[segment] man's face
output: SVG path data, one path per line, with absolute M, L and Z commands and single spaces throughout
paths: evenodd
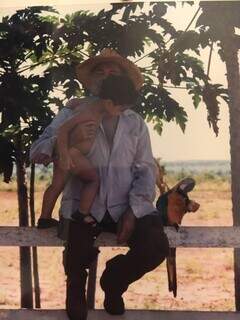
M 92 72 L 94 73 L 92 74 L 98 78 L 105 79 L 107 76 L 112 75 L 122 75 L 123 73 L 122 69 L 116 64 L 112 62 L 104 62 L 106 63 L 102 63 L 96 66 Z
M 94 94 L 98 94 L 102 81 L 110 75 L 121 75 L 124 73 L 122 69 L 116 64 L 112 62 L 105 62 L 96 66 L 92 71 L 92 85 L 90 89 L 90 91 Z

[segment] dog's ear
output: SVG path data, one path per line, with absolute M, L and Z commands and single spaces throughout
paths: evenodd
M 171 189 L 174 191 L 178 191 L 182 192 L 182 193 L 187 195 L 187 193 L 191 192 L 194 188 L 196 184 L 195 180 L 191 178 L 187 177 L 189 178 L 186 178 L 182 180 L 178 183 Z

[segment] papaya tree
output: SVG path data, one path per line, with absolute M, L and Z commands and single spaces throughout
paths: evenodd
M 74 71 L 75 66 L 87 56 L 98 54 L 103 48 L 110 47 L 114 49 L 122 55 L 137 62 L 145 58 L 148 47 L 153 45 L 156 49 L 148 55 L 148 67 L 140 67 L 145 79 L 141 92 L 141 98 L 135 110 L 147 120 L 155 123 L 155 129 L 161 134 L 163 122 L 175 121 L 184 132 L 187 120 L 187 115 L 183 107 L 171 94 L 167 87 L 179 87 L 184 86 L 193 99 L 193 104 L 196 109 L 202 99 L 208 110 L 208 121 L 217 136 L 218 132 L 218 106 L 221 99 L 228 100 L 227 90 L 220 84 L 213 84 L 205 71 L 203 63 L 200 58 L 201 49 L 211 44 L 211 40 L 209 35 L 206 31 L 176 30 L 172 24 L 168 22 L 165 16 L 169 7 L 176 6 L 174 2 L 154 2 L 149 4 L 139 3 L 123 3 L 113 4 L 110 10 L 102 10 L 96 14 L 85 11 L 80 11 L 64 17 L 56 31 L 56 38 L 52 44 L 55 53 L 59 52 L 66 53 L 61 61 L 51 60 L 51 51 L 48 56 L 52 63 L 47 70 L 58 79 L 58 84 L 64 84 L 64 91 L 66 98 L 76 93 L 80 95 L 87 93 L 80 90 Z
M 50 77 L 21 71 L 29 60 L 30 55 L 38 61 L 45 51 L 54 28 L 54 24 L 47 21 L 41 18 L 42 11 L 49 11 L 53 12 L 53 9 L 46 7 L 33 7 L 24 10 L 20 10 L 10 17 L 4 17 L 0 25 L 0 112 L 1 116 L 0 131 L 0 145 L 1 151 L 0 172 L 3 173 L 5 182 L 9 182 L 12 174 L 13 163 L 16 164 L 17 188 L 19 212 L 19 226 L 28 226 L 29 222 L 28 211 L 28 196 L 26 176 L 26 166 L 28 162 L 28 150 L 31 143 L 39 134 L 38 128 L 35 124 L 36 120 L 46 126 L 53 114 L 49 106 L 48 97 L 52 87 Z M 32 307 L 32 290 L 31 269 L 30 248 L 24 247 L 20 247 L 20 254 L 21 307 Z

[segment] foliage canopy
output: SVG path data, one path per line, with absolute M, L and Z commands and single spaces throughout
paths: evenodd
M 7 146 L 8 152 L 4 153 L 0 166 L 0 173 L 4 173 L 5 181 L 9 181 L 12 166 L 16 158 L 17 141 L 21 140 L 21 147 L 27 164 L 28 154 L 30 146 L 51 120 L 54 115 L 53 109 L 62 108 L 65 101 L 74 95 L 88 94 L 80 85 L 76 78 L 75 67 L 78 63 L 86 59 L 86 55 L 98 54 L 104 48 L 109 47 L 114 49 L 122 55 L 135 61 L 144 57 L 151 46 L 156 49 L 145 58 L 149 66 L 143 66 L 138 63 L 145 78 L 145 82 L 141 91 L 141 97 L 135 109 L 140 114 L 148 121 L 154 121 L 156 130 L 161 134 L 164 121 L 175 121 L 184 132 L 187 120 L 187 113 L 177 100 L 172 97 L 169 87 L 184 86 L 192 98 L 194 107 L 197 108 L 201 100 L 206 104 L 208 112 L 208 120 L 215 133 L 218 134 L 218 126 L 219 98 L 228 99 L 227 90 L 223 88 L 221 84 L 212 84 L 204 69 L 203 64 L 199 58 L 200 49 L 211 45 L 212 39 L 209 30 L 201 27 L 195 30 L 178 30 L 165 18 L 168 8 L 177 5 L 173 2 L 153 2 L 149 4 L 139 3 L 113 4 L 111 10 L 103 10 L 96 14 L 86 11 L 79 11 L 61 18 L 55 9 L 51 7 L 31 7 L 18 11 L 10 17 L 4 17 L 0 25 L 0 112 L 1 116 L 0 131 L 0 148 Z M 60 91 L 60 96 L 55 95 Z

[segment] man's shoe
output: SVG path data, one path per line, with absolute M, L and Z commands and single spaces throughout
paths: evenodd
M 105 291 L 104 308 L 106 311 L 107 312 L 112 315 L 120 315 L 124 314 L 125 310 L 124 303 L 122 296 L 118 295 L 113 295 L 106 292 Z
M 125 310 L 124 302 L 122 297 L 121 294 L 119 294 L 115 292 L 112 291 L 114 290 L 107 290 L 107 289 L 104 283 L 104 280 L 103 275 L 100 280 L 100 285 L 105 294 L 105 297 L 103 305 L 104 305 L 104 309 L 107 310 L 105 311 L 112 315 L 120 315 L 124 314 Z
M 55 220 L 57 219 L 49 218 L 40 218 L 38 219 L 37 228 L 40 229 L 45 229 L 49 228 L 56 227 L 59 225 L 59 221 Z
M 66 303 L 66 311 L 68 316 L 70 320 L 86 320 L 87 318 L 88 310 L 86 298 L 85 291 L 86 278 L 84 276 L 82 279 L 76 278 L 69 278 L 68 276 L 67 281 Z

